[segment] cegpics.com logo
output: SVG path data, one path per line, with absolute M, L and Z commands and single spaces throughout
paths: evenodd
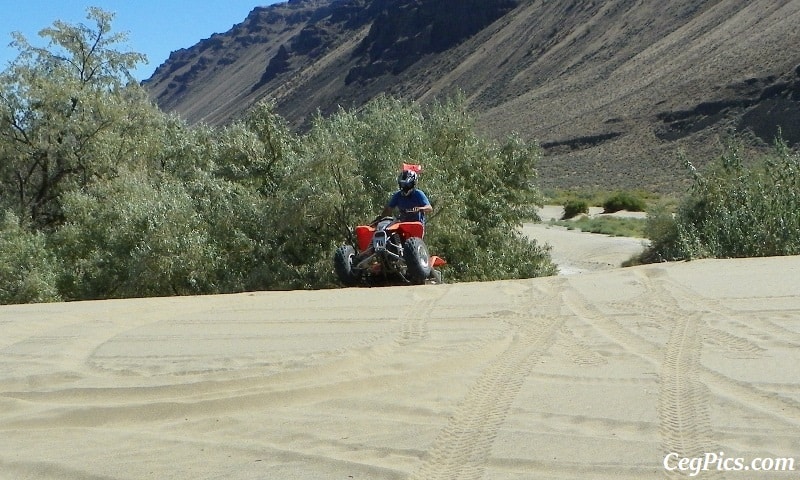
M 698 476 L 701 472 L 712 471 L 736 472 L 795 471 L 795 459 L 787 457 L 754 458 L 750 460 L 740 457 L 726 456 L 724 452 L 710 452 L 697 457 L 687 457 L 673 452 L 664 456 L 663 466 L 667 471 L 684 473 L 691 477 Z

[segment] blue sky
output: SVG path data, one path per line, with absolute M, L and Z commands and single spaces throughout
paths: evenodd
M 116 14 L 112 24 L 112 32 L 128 32 L 128 44 L 117 48 L 146 54 L 149 64 L 140 66 L 133 74 L 138 80 L 148 79 L 155 69 L 168 58 L 170 52 L 191 46 L 215 33 L 226 32 L 234 25 L 243 21 L 254 7 L 286 2 L 283 0 L 77 0 L 0 0 L 0 70 L 5 69 L 10 61 L 17 57 L 17 50 L 8 46 L 12 40 L 10 32 L 19 31 L 35 46 L 46 47 L 46 41 L 37 35 L 40 30 L 52 25 L 55 20 L 60 20 L 73 24 L 85 24 L 93 27 L 94 23 L 86 18 L 87 9 L 91 5 Z

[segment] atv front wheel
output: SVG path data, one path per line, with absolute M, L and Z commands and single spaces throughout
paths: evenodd
M 418 237 L 411 237 L 406 240 L 403 245 L 403 256 L 406 263 L 408 279 L 414 284 L 420 285 L 424 284 L 431 272 L 430 257 L 426 246 L 422 239 Z
M 355 251 L 353 247 L 349 245 L 344 245 L 337 248 L 334 257 L 334 269 L 336 274 L 339 279 L 345 286 L 350 287 L 354 286 L 358 284 L 358 275 L 354 272 L 352 263 L 355 256 Z

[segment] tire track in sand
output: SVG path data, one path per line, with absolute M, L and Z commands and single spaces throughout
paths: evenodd
M 640 297 L 647 303 L 630 305 L 632 311 L 656 311 L 664 326 L 669 327 L 669 335 L 663 346 L 634 332 L 628 323 L 612 318 L 613 314 L 602 311 L 590 303 L 574 287 L 566 291 L 566 303 L 568 308 L 626 351 L 659 368 L 659 396 L 657 410 L 663 452 L 668 453 L 674 452 L 683 457 L 695 457 L 707 452 L 718 451 L 710 418 L 710 394 L 702 379 L 702 366 L 700 362 L 705 332 L 705 324 L 701 311 L 687 310 L 665 285 L 661 270 L 651 270 L 638 278 L 646 293 Z
M 427 290 L 418 289 L 412 296 L 415 307 L 411 312 L 403 311 L 398 319 L 403 323 L 394 342 L 400 346 L 407 346 L 421 341 L 427 338 L 429 334 L 428 326 L 428 322 L 439 300 L 443 298 L 446 293 L 445 289 L 440 288 L 432 293 Z
M 708 327 L 705 322 L 702 308 L 690 308 L 667 287 L 668 279 L 664 278 L 664 271 L 660 269 L 647 270 L 642 278 L 647 294 L 647 299 L 656 309 L 671 317 L 672 323 L 668 338 L 664 346 L 659 377 L 659 394 L 658 413 L 663 452 L 676 453 L 682 457 L 700 457 L 706 452 L 718 451 L 710 416 L 710 393 L 702 378 L 701 355 Z M 718 472 L 705 472 L 714 478 L 718 478 Z
M 14 418 L 8 423 L 18 427 L 38 428 L 52 423 L 73 426 L 95 426 L 131 418 L 143 421 L 160 421 L 164 419 L 217 414 L 234 410 L 263 409 L 265 405 L 310 402 L 322 396 L 329 399 L 348 394 L 354 387 L 364 390 L 385 388 L 387 376 L 395 373 L 374 373 L 376 369 L 400 352 L 416 347 L 428 337 L 428 323 L 439 302 L 447 293 L 447 288 L 419 287 L 410 297 L 409 307 L 396 310 L 394 319 L 386 320 L 394 326 L 386 332 L 343 347 L 317 352 L 319 358 L 299 368 L 280 372 L 264 372 L 255 367 L 242 377 L 234 376 L 223 379 L 210 379 L 202 372 L 193 375 L 186 382 L 149 386 L 142 385 L 133 376 L 134 381 L 102 388 L 83 388 L 66 385 L 58 389 L 42 391 L 21 388 L 0 389 L 0 398 L 20 399 L 28 402 L 58 406 L 58 410 L 41 418 Z M 86 363 L 95 371 L 105 375 L 120 373 L 109 369 L 91 365 L 92 355 L 107 341 L 119 334 L 114 331 L 87 346 L 76 357 L 76 363 Z M 317 378 L 326 378 L 325 382 L 315 385 Z
M 707 388 L 700 379 L 700 356 L 703 342 L 701 333 L 702 319 L 698 313 L 677 318 L 664 349 L 664 357 L 660 374 L 660 391 L 658 409 L 660 424 L 660 430 L 664 452 L 675 453 L 682 457 L 700 457 L 706 452 L 718 451 L 718 446 L 714 444 L 710 416 L 710 406 Z
M 730 445 L 719 445 L 712 420 L 712 397 L 717 395 L 736 403 L 742 408 L 768 415 L 787 426 L 800 425 L 800 404 L 792 399 L 762 391 L 752 384 L 732 378 L 710 368 L 702 362 L 703 346 L 714 345 L 736 353 L 756 358 L 763 353 L 763 349 L 749 338 L 721 331 L 709 323 L 724 320 L 720 325 L 729 325 L 740 320 L 741 313 L 728 309 L 719 301 L 703 297 L 668 276 L 665 270 L 653 268 L 637 271 L 637 278 L 646 291 L 631 307 L 658 312 L 657 318 L 668 330 L 668 338 L 661 344 L 649 340 L 645 341 L 626 323 L 621 323 L 585 301 L 578 292 L 568 290 L 569 295 L 575 294 L 575 300 L 568 305 L 575 313 L 588 315 L 598 328 L 628 351 L 648 361 L 660 366 L 658 412 L 660 434 L 664 453 L 674 452 L 683 457 L 700 456 L 706 452 L 726 450 Z M 702 472 L 710 478 L 723 478 L 723 472 Z
M 555 284 L 556 291 L 539 292 L 542 298 L 552 299 L 549 305 L 536 304 L 540 298 L 532 288 L 527 294 L 531 295 L 517 311 L 517 318 L 508 320 L 513 324 L 512 337 L 508 346 L 483 372 L 469 391 L 436 439 L 419 469 L 408 478 L 412 480 L 428 480 L 451 479 L 467 480 L 480 479 L 483 475 L 495 438 L 523 384 L 533 366 L 552 344 L 566 317 L 561 316 L 559 304 L 562 280 Z M 540 314 L 530 315 L 534 309 Z
M 762 390 L 756 385 L 733 378 L 702 364 L 698 360 L 697 375 L 707 390 L 737 403 L 743 408 L 767 415 L 787 425 L 800 426 L 800 402 L 788 397 Z M 724 319 L 728 325 L 747 323 L 741 317 L 742 313 L 728 308 L 717 299 L 702 297 L 688 288 L 673 281 L 664 280 L 662 287 L 675 302 L 685 308 L 702 313 L 702 320 L 707 318 Z M 754 359 L 762 356 L 764 349 L 750 339 L 732 335 L 709 326 L 707 321 L 702 322 L 703 332 L 698 335 L 703 343 L 721 345 L 734 352 L 743 353 Z

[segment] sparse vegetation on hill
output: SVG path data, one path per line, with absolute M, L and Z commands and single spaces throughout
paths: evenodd
M 264 289 L 317 288 L 335 285 L 331 259 L 335 247 L 349 238 L 352 226 L 372 219 L 396 188 L 395 177 L 402 162 L 423 164 L 422 184 L 435 206 L 426 237 L 432 251 L 448 259 L 449 280 L 487 280 L 555 274 L 546 250 L 518 233 L 522 220 L 535 216 L 535 205 L 542 201 L 535 183 L 539 148 L 512 136 L 502 142 L 481 139 L 474 131 L 474 122 L 460 97 L 426 107 L 380 96 L 356 112 L 343 110 L 327 118 L 317 117 L 307 134 L 293 133 L 270 101 L 257 104 L 243 119 L 225 127 L 190 127 L 181 120 L 164 114 L 150 104 L 140 86 L 128 81 L 127 72 L 142 57 L 113 49 L 124 38 L 110 33 L 111 14 L 91 8 L 87 17 L 95 22 L 95 28 L 58 23 L 44 31 L 57 53 L 33 47 L 21 36 L 16 41 L 22 53 L 0 80 L 0 303 L 217 293 Z

